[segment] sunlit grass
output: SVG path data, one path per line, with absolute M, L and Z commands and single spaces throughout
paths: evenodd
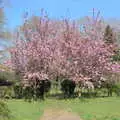
M 56 108 L 65 109 L 69 111 L 71 111 L 78 114 L 83 120 L 120 120 L 120 98 L 118 97 L 107 97 L 105 98 L 86 99 L 75 99 L 63 100 L 47 99 L 44 101 L 33 102 L 29 103 L 24 101 L 25 100 L 11 100 L 7 101 L 8 106 L 11 111 L 14 118 L 11 119 L 14 120 L 40 120 L 40 118 L 43 113 L 44 109 L 51 108 Z

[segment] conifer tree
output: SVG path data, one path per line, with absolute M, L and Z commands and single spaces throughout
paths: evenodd
M 111 44 L 115 43 L 116 39 L 112 29 L 110 26 L 111 25 L 107 25 L 105 29 L 104 38 L 104 40 L 107 44 Z

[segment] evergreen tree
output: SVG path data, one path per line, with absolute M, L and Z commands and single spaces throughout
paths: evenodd
M 115 36 L 111 27 L 109 26 L 111 25 L 107 25 L 105 29 L 104 37 L 104 41 L 108 44 L 113 44 L 116 40 Z

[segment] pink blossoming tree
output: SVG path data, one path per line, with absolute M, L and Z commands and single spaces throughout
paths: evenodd
M 12 65 L 14 70 L 21 74 L 22 77 L 27 75 L 29 76 L 34 74 L 38 76 L 39 80 L 49 79 L 50 80 L 56 79 L 56 77 L 61 76 L 65 77 L 65 78 L 73 80 L 78 83 L 80 81 L 88 81 L 90 80 L 95 81 L 99 81 L 101 77 L 105 77 L 110 75 L 114 73 L 119 73 L 120 71 L 120 66 L 117 62 L 112 62 L 112 55 L 114 54 L 114 50 L 116 46 L 113 44 L 107 45 L 103 40 L 104 35 L 103 34 L 102 29 L 101 22 L 98 16 L 91 21 L 91 24 L 88 25 L 88 24 L 84 26 L 85 30 L 84 35 L 79 31 L 79 27 L 75 21 L 68 20 L 56 21 L 50 19 L 45 15 L 46 16 L 43 15 L 39 17 L 35 23 L 31 25 L 27 19 L 24 24 L 19 31 L 16 36 L 15 46 L 13 48 L 10 52 L 11 52 L 11 57 Z

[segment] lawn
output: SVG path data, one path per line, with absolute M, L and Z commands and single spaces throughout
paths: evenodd
M 107 97 L 105 98 L 86 99 L 78 99 L 64 100 L 46 99 L 45 101 L 33 102 L 29 103 L 24 101 L 25 100 L 10 100 L 6 101 L 7 104 L 12 113 L 13 118 L 10 120 L 40 120 L 41 115 L 42 116 L 44 109 L 51 108 L 56 108 L 65 109 L 69 111 L 71 111 L 79 115 L 80 115 L 83 120 L 120 120 L 120 98 L 118 97 Z

